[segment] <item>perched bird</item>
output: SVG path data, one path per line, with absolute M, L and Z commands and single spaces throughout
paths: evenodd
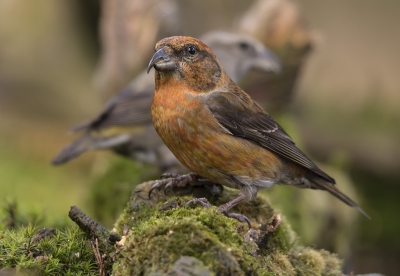
M 77 157 L 87 151 L 101 149 L 112 149 L 116 152 L 142 162 L 157 164 L 163 171 L 176 172 L 183 171 L 180 164 L 158 136 L 151 122 L 150 108 L 154 90 L 154 77 L 144 72 L 118 94 L 109 100 L 102 111 L 92 120 L 75 127 L 71 131 L 84 131 L 81 136 L 61 151 L 53 160 L 52 164 L 61 164 Z M 218 55 L 222 61 L 229 75 L 233 80 L 238 81 L 251 69 L 256 69 L 266 72 L 278 72 L 280 67 L 279 62 L 273 54 L 258 41 L 246 35 L 238 35 L 233 33 L 214 31 L 204 35 L 203 38 Z
M 156 131 L 171 151 L 183 165 L 193 172 L 185 175 L 175 176 L 171 179 L 160 180 L 150 189 L 184 185 L 203 178 L 222 185 L 242 190 L 238 197 L 218 207 L 218 211 L 242 221 L 249 220 L 241 214 L 229 213 L 229 210 L 243 200 L 255 198 L 259 189 L 269 188 L 277 184 L 293 185 L 302 188 L 326 190 L 347 204 L 366 214 L 359 206 L 335 186 L 335 180 L 321 170 L 302 152 L 297 148 L 294 142 L 278 123 L 271 117 L 247 94 L 229 78 L 216 56 L 209 47 L 199 40 L 189 37 L 176 36 L 163 39 L 156 44 L 155 53 L 149 64 L 148 69 L 155 68 L 155 90 L 151 107 L 152 121 Z M 195 199 L 191 202 L 209 206 L 208 202 L 204 199 Z

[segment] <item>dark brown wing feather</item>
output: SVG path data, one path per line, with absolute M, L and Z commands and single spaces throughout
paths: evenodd
M 143 124 L 151 124 L 151 106 L 153 91 L 141 91 L 135 94 L 131 87 L 127 87 L 114 97 L 108 101 L 104 108 L 97 117 L 90 121 L 79 125 L 71 129 L 71 131 L 78 131 L 88 129 L 99 129 L 114 126 L 127 126 Z
M 254 142 L 267 149 L 312 171 L 330 183 L 334 184 L 335 180 L 329 176 L 317 167 L 301 150 L 297 148 L 294 142 L 291 138 L 275 120 L 271 117 L 254 101 L 250 101 L 246 94 L 239 96 L 235 93 L 225 92 L 212 92 L 207 99 L 207 106 L 216 120 L 232 135 L 244 138 Z

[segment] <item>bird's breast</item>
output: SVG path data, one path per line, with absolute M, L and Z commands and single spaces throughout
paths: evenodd
M 210 146 L 218 136 L 212 134 L 217 130 L 218 124 L 207 108 L 203 104 L 200 96 L 195 95 L 182 89 L 172 89 L 170 86 L 166 88 L 156 90 L 153 98 L 152 109 L 152 116 L 153 124 L 157 132 L 164 142 L 181 162 L 191 170 L 195 171 L 194 168 L 199 166 L 198 161 L 202 159 L 200 155 L 206 155 L 208 151 L 212 150 Z

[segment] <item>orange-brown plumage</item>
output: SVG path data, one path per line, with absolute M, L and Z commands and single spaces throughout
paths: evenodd
M 268 188 L 276 184 L 291 184 L 299 187 L 327 190 L 346 203 L 363 212 L 354 202 L 335 187 L 335 181 L 320 169 L 297 148 L 292 140 L 286 133 L 269 115 L 228 77 L 210 49 L 199 40 L 188 37 L 173 37 L 164 39 L 157 43 L 155 53 L 148 69 L 154 66 L 156 87 L 152 104 L 152 120 L 156 131 L 180 162 L 195 173 L 214 182 L 242 190 L 242 195 L 236 201 L 224 207 L 222 211 L 226 212 L 233 206 L 245 198 L 250 199 L 255 196 L 260 188 Z
M 212 168 L 225 168 L 230 171 L 234 171 L 244 175 L 248 174 L 254 178 L 273 174 L 282 169 L 277 156 L 271 152 L 265 150 L 260 151 L 258 146 L 251 142 L 243 139 L 240 140 L 228 134 L 221 131 L 221 127 L 208 110 L 204 108 L 204 98 L 197 96 L 195 92 L 190 91 L 190 87 L 180 84 L 172 82 L 167 85 L 156 88 L 156 92 L 153 99 L 152 111 L 153 123 L 157 131 L 167 145 L 181 163 L 192 171 L 211 180 L 211 181 L 235 188 L 240 188 L 222 175 L 220 171 Z M 195 120 L 189 120 L 184 118 L 198 118 Z

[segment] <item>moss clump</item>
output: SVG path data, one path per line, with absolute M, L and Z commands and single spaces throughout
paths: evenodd
M 241 254 L 241 238 L 236 230 L 235 222 L 219 214 L 215 208 L 207 209 L 198 208 L 194 209 L 177 208 L 175 209 L 163 211 L 153 210 L 152 217 L 142 216 L 140 211 L 133 216 L 131 225 L 141 224 L 131 228 L 132 234 L 126 242 L 118 265 L 118 269 L 114 269 L 113 275 L 146 275 L 151 272 L 162 271 L 166 268 L 170 268 L 181 256 L 192 256 L 211 266 L 218 275 L 240 275 L 241 269 L 237 259 Z M 191 198 L 174 198 L 171 200 L 182 202 L 187 201 Z M 216 224 L 222 226 L 218 228 L 212 227 Z M 148 210 L 142 210 L 146 215 Z M 141 208 L 144 209 L 153 207 Z
M 115 225 L 116 230 L 123 238 L 111 248 L 113 252 L 102 252 L 95 255 L 102 260 L 97 263 L 94 252 L 90 246 L 87 236 L 76 227 L 51 231 L 49 235 L 44 235 L 49 231 L 42 231 L 40 236 L 32 226 L 0 231 L 0 274 L 10 269 L 14 273 L 27 272 L 32 275 L 99 275 L 99 265 L 109 275 L 145 275 L 160 276 L 183 275 L 203 276 L 210 275 L 341 275 L 341 261 L 334 255 L 326 251 L 301 246 L 286 220 L 277 215 L 267 200 L 261 196 L 251 201 L 241 203 L 231 211 L 247 215 L 253 224 L 251 229 L 244 223 L 228 218 L 217 211 L 216 207 L 204 208 L 196 206 L 185 207 L 186 202 L 192 198 L 191 194 L 201 194 L 207 196 L 211 204 L 220 205 L 237 196 L 238 191 L 205 188 L 201 186 L 194 189 L 180 188 L 173 192 L 182 196 L 170 196 L 162 191 L 156 191 L 150 200 L 147 193 L 154 182 L 150 181 L 137 186 L 130 201 Z
M 296 275 L 296 271 L 295 269 L 290 262 L 288 257 L 287 254 L 283 254 L 279 252 L 275 252 L 266 257 L 267 261 L 266 266 L 267 264 L 267 270 L 270 271 L 270 275 L 284 276 L 289 275 Z
M 171 197 L 165 196 L 162 191 L 153 196 L 158 202 L 148 199 L 143 195 L 153 183 L 147 182 L 137 187 L 131 198 L 131 202 L 116 224 L 117 231 L 121 233 L 125 232 L 127 239 L 116 263 L 114 263 L 112 275 L 166 275 L 172 272 L 174 266 L 181 256 L 188 256 L 196 259 L 207 267 L 211 274 L 220 275 L 340 275 L 341 263 L 336 257 L 327 252 L 303 247 L 299 244 L 295 235 L 284 218 L 275 232 L 267 232 L 268 221 L 275 213 L 267 200 L 260 196 L 251 201 L 242 203 L 235 207 L 234 212 L 242 213 L 249 217 L 253 225 L 250 231 L 247 225 L 226 217 L 217 211 L 215 207 L 208 208 L 196 207 L 185 207 L 185 203 L 193 197 Z M 223 193 L 218 196 L 209 199 L 212 204 L 218 205 L 227 201 L 237 195 L 237 191 L 225 189 Z
M 344 275 L 341 271 L 341 262 L 336 255 L 324 250 L 317 250 L 310 248 L 299 248 L 291 252 L 291 256 L 290 260 L 297 273 L 296 275 L 331 275 L 329 276 L 338 275 Z
M 338 275 L 343 275 L 343 272 L 341 271 L 342 261 L 338 258 L 336 254 L 333 254 L 325 250 L 319 250 L 319 252 L 323 258 L 325 262 L 325 265 L 322 272 L 323 275 L 331 276 Z
M 13 230 L 5 230 L 0 232 L 0 271 L 14 268 L 19 272 L 27 272 L 31 275 L 98 275 L 98 267 L 94 258 L 93 252 L 84 234 L 76 227 L 69 228 L 64 230 L 56 230 L 53 235 L 39 240 L 35 239 L 37 230 L 33 227 L 29 226 Z
M 325 263 L 323 257 L 316 250 L 310 249 L 304 249 L 306 250 L 301 250 L 298 252 L 293 252 L 293 258 L 291 258 L 291 262 L 295 268 L 297 272 L 298 275 L 321 275 L 323 269 L 325 265 Z

